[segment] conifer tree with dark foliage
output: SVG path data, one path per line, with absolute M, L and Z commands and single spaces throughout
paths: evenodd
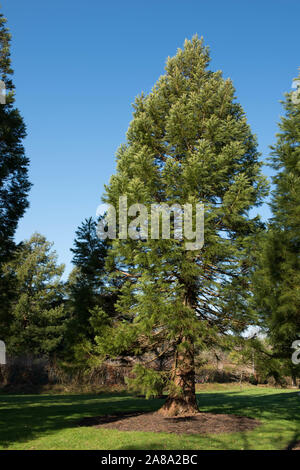
M 19 112 L 14 106 L 14 86 L 11 77 L 13 73 L 11 68 L 10 53 L 10 35 L 6 26 L 6 19 L 0 13 L 0 78 L 5 85 L 6 91 L 6 104 L 0 104 L 0 263 L 8 257 L 10 252 L 14 245 L 13 239 L 17 226 L 19 220 L 23 215 L 28 205 L 27 195 L 30 188 L 30 184 L 28 180 L 28 167 L 29 161 L 24 152 L 23 141 L 26 135 L 25 125 Z
M 95 335 L 92 318 L 95 313 L 99 315 L 99 311 L 104 311 L 109 316 L 113 314 L 114 310 L 114 304 L 117 298 L 117 282 L 109 279 L 108 273 L 105 264 L 109 247 L 109 242 L 100 240 L 97 235 L 97 221 L 90 217 L 83 222 L 76 231 L 76 237 L 74 241 L 74 246 L 71 250 L 73 254 L 73 259 L 72 261 L 75 266 L 69 277 L 68 284 L 68 304 L 70 312 L 70 320 L 68 330 L 68 337 L 69 351 L 72 351 L 72 356 L 76 350 L 78 359 L 81 355 L 80 350 L 88 349 L 92 343 Z
M 293 342 L 300 340 L 300 204 L 300 92 L 298 87 L 298 98 L 296 92 L 287 93 L 284 103 L 285 115 L 281 119 L 279 126 L 280 131 L 277 135 L 277 142 L 272 148 L 272 166 L 277 171 L 273 178 L 274 188 L 271 208 L 273 213 L 267 234 L 262 239 L 260 248 L 259 267 L 255 274 L 255 305 L 261 315 L 262 323 L 267 329 L 273 349 L 274 356 L 285 359 L 294 380 L 300 375 L 300 365 L 294 364 L 291 359 Z
M 143 235 L 137 239 L 115 239 L 110 254 L 119 273 L 123 273 L 125 281 L 116 306 L 118 315 L 109 322 L 98 339 L 98 352 L 105 357 L 130 352 L 137 357 L 158 345 L 164 345 L 166 353 L 173 353 L 173 365 L 165 383 L 169 396 L 159 413 L 166 415 L 178 415 L 198 412 L 195 391 L 195 352 L 212 344 L 219 345 L 222 335 L 243 331 L 252 320 L 247 301 L 249 293 L 249 258 L 254 239 L 262 225 L 258 217 L 251 217 L 249 211 L 263 201 L 267 191 L 266 181 L 261 172 L 256 140 L 252 134 L 241 106 L 237 103 L 232 81 L 223 79 L 221 73 L 208 70 L 209 52 L 197 35 L 167 61 L 165 74 L 161 76 L 149 94 L 140 96 L 135 100 L 133 118 L 127 134 L 127 141 L 117 152 L 117 170 L 106 189 L 104 201 L 113 205 L 118 210 L 120 196 L 127 196 L 128 204 L 143 203 L 150 214 L 151 204 L 204 204 L 205 218 L 205 241 L 202 249 L 186 250 L 185 240 L 171 239 L 150 239 L 151 220 L 148 226 L 148 238 Z M 147 371 L 143 368 L 142 375 L 146 376 Z
M 0 327 L 4 340 L 7 325 L 11 299 L 15 296 L 11 277 L 4 274 L 2 269 L 3 263 L 8 261 L 11 257 L 15 249 L 14 236 L 19 220 L 23 215 L 28 205 L 27 196 L 31 185 L 28 180 L 28 169 L 29 161 L 25 154 L 23 144 L 23 140 L 26 135 L 25 125 L 19 112 L 14 105 L 14 85 L 11 77 L 13 73 L 11 66 L 10 55 L 10 43 L 11 37 L 6 26 L 6 20 L 0 12 L 0 72 L 1 90 L 5 84 L 6 95 L 1 95 L 0 112 L 0 303 L 1 307 L 0 314 Z
M 64 269 L 64 265 L 57 265 L 57 253 L 52 250 L 52 244 L 43 236 L 35 232 L 29 240 L 25 240 L 16 250 L 13 259 L 4 264 L 3 269 L 5 273 L 10 273 L 16 295 L 10 304 L 9 320 L 6 325 L 8 332 L 5 338 L 9 354 L 19 356 L 24 354 L 37 356 L 42 355 L 50 356 L 58 351 L 62 347 L 67 323 L 67 317 L 64 306 L 64 286 L 61 279 Z

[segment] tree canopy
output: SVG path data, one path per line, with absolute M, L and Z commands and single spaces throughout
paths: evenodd
M 261 165 L 255 137 L 251 131 L 241 106 L 236 102 L 234 87 L 229 79 L 223 80 L 221 72 L 208 70 L 209 50 L 196 35 L 191 41 L 186 40 L 183 49 L 167 61 L 166 70 L 148 95 L 142 94 L 135 100 L 133 118 L 127 133 L 127 141 L 117 151 L 117 170 L 106 189 L 105 201 L 118 208 L 119 196 L 127 196 L 128 205 L 142 203 L 150 210 L 151 204 L 204 204 L 205 218 L 205 241 L 202 250 L 186 250 L 184 239 L 152 239 L 138 232 L 137 239 L 115 239 L 110 255 L 118 269 L 123 272 L 126 279 L 116 307 L 121 319 L 112 322 L 107 338 L 100 338 L 99 347 L 103 354 L 119 354 L 126 349 L 138 354 L 158 343 L 174 353 L 174 364 L 169 379 L 169 397 L 161 412 L 168 414 L 178 414 L 196 410 L 194 375 L 194 350 L 220 341 L 220 335 L 233 331 L 241 332 L 251 321 L 251 315 L 247 306 L 249 259 L 253 239 L 262 227 L 259 218 L 250 216 L 250 209 L 261 204 L 267 191 L 266 181 L 260 170 Z M 148 227 L 151 232 L 151 221 Z

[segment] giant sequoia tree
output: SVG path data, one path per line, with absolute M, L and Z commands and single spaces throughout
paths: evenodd
M 275 356 L 285 358 L 294 379 L 300 372 L 300 366 L 292 363 L 291 358 L 292 352 L 291 345 L 300 335 L 300 240 L 300 93 L 298 88 L 298 98 L 294 92 L 287 94 L 284 104 L 285 114 L 279 125 L 280 131 L 277 135 L 277 141 L 272 150 L 272 166 L 277 171 L 273 179 L 274 188 L 271 206 L 273 214 L 267 235 L 263 237 L 259 260 L 259 269 L 255 272 L 256 300 L 256 305 L 269 332 Z
M 247 257 L 255 234 L 259 231 L 261 225 L 258 218 L 250 218 L 249 209 L 260 204 L 266 192 L 266 182 L 261 173 L 256 141 L 247 123 L 244 112 L 235 99 L 235 93 L 231 80 L 223 80 L 221 72 L 213 72 L 208 69 L 209 53 L 202 40 L 195 37 L 190 41 L 186 40 L 183 50 L 179 49 L 175 57 L 168 59 L 165 72 L 148 95 L 143 94 L 135 100 L 133 118 L 128 131 L 126 143 L 117 152 L 117 170 L 106 190 L 105 201 L 118 208 L 119 196 L 127 196 L 129 205 L 142 202 L 150 211 L 150 204 L 189 204 L 203 203 L 205 212 L 205 241 L 202 250 L 186 250 L 185 239 L 152 239 L 144 235 L 138 239 L 115 239 L 111 252 L 119 272 L 123 272 L 126 281 L 116 307 L 120 315 L 106 326 L 107 341 L 99 337 L 99 349 L 103 354 L 118 355 L 125 351 L 138 355 L 161 344 L 161 354 L 172 351 L 174 359 L 172 370 L 168 374 L 168 398 L 160 412 L 167 415 L 193 413 L 198 410 L 195 395 L 194 358 L 195 350 L 220 341 L 221 335 L 242 330 L 252 321 L 247 306 L 249 261 Z M 148 226 L 150 234 L 151 221 Z

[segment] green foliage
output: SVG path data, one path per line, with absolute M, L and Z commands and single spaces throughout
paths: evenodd
M 251 367 L 253 371 L 249 379 L 249 382 L 254 385 L 261 384 L 265 384 L 273 380 L 274 385 L 285 386 L 286 382 L 284 376 L 288 375 L 288 372 L 283 361 L 281 359 L 274 357 L 271 344 L 268 338 L 251 337 L 253 338 L 243 338 L 241 342 L 240 347 L 230 352 L 230 357 L 233 362 L 239 365 Z
M 10 53 L 10 43 L 11 37 L 6 26 L 6 19 L 0 13 L 0 79 L 5 83 L 6 89 L 6 104 L 0 104 L 0 266 L 3 261 L 7 260 L 14 247 L 13 238 L 19 220 L 23 215 L 28 206 L 27 195 L 31 185 L 28 180 L 28 167 L 29 161 L 24 152 L 24 148 L 22 142 L 26 134 L 24 122 L 19 112 L 14 106 L 14 86 L 11 77 L 13 73 L 11 68 Z
M 64 265 L 57 265 L 57 254 L 51 250 L 52 246 L 42 235 L 35 233 L 29 240 L 24 242 L 15 253 L 13 259 L 4 265 L 4 272 L 10 274 L 14 283 L 15 295 L 11 307 L 8 328 L 8 335 L 5 339 L 9 353 L 15 355 L 30 354 L 34 355 L 51 354 L 61 346 L 66 326 L 66 316 L 63 301 L 64 290 L 61 279 L 64 269 Z
M 185 241 L 159 239 L 115 240 L 109 255 L 118 270 L 124 274 L 124 283 L 116 306 L 117 316 L 112 328 L 108 349 L 109 353 L 114 349 L 120 354 L 123 345 L 125 353 L 143 354 L 161 344 L 166 344 L 166 351 L 177 351 L 187 338 L 191 347 L 201 348 L 220 342 L 220 334 L 243 331 L 254 319 L 247 302 L 250 291 L 249 274 L 251 267 L 251 252 L 257 236 L 263 228 L 259 218 L 250 216 L 249 209 L 260 204 L 267 193 L 267 183 L 261 173 L 256 141 L 250 129 L 241 106 L 236 102 L 234 89 L 230 80 L 224 80 L 220 72 L 213 72 L 208 69 L 209 51 L 196 35 L 191 41 L 186 40 L 183 50 L 179 49 L 175 57 L 168 59 L 165 71 L 148 95 L 143 94 L 135 99 L 133 118 L 128 130 L 126 143 L 119 148 L 117 155 L 117 170 L 106 189 L 105 201 L 117 208 L 119 197 L 126 194 L 129 206 L 133 203 L 143 203 L 150 213 L 151 203 L 182 204 L 203 202 L 205 210 L 205 243 L 202 250 L 186 251 Z M 102 342 L 107 345 L 108 340 L 103 337 Z M 171 235 L 175 228 L 171 223 Z
M 97 222 L 90 217 L 83 222 L 76 232 L 76 237 L 74 241 L 74 248 L 70 248 L 73 255 L 73 264 L 82 270 L 81 271 L 91 283 L 99 288 L 103 283 L 103 277 L 105 260 L 107 253 L 108 246 L 106 241 L 101 241 L 97 236 L 96 230 Z
M 286 359 L 293 376 L 300 373 L 300 367 L 292 364 L 291 358 L 292 352 L 291 347 L 292 343 L 300 333 L 300 288 L 300 260 L 299 256 L 300 248 L 300 104 L 293 102 L 291 94 L 287 94 L 284 106 L 286 114 L 282 117 L 276 143 L 272 150 L 272 167 L 278 171 L 272 180 L 275 186 L 271 205 L 273 214 L 267 235 L 261 240 L 258 261 L 259 267 L 254 278 L 256 289 L 255 301 L 264 325 L 268 330 L 275 355 Z
M 22 217 L 28 205 L 27 196 L 31 185 L 28 180 L 28 169 L 29 161 L 25 154 L 22 142 L 26 134 L 25 126 L 22 118 L 19 112 L 14 106 L 14 86 L 11 78 L 13 73 L 11 66 L 10 53 L 10 44 L 11 36 L 6 26 L 6 19 L 0 13 L 0 79 L 5 83 L 6 91 L 6 104 L 0 104 L 0 303 L 1 307 L 0 312 L 0 325 L 4 327 L 1 335 L 5 335 L 7 331 L 6 327 L 9 317 L 10 303 L 14 293 L 14 289 L 12 281 L 9 275 L 5 275 L 2 268 L 3 263 L 9 260 L 15 248 L 14 240 L 13 240 L 19 219 Z
M 68 325 L 67 340 L 67 348 L 66 353 L 70 356 L 70 360 L 74 361 L 78 364 L 86 363 L 90 361 L 92 348 L 96 336 L 100 334 L 104 318 L 114 315 L 114 304 L 117 298 L 118 282 L 109 278 L 109 271 L 105 264 L 109 247 L 109 243 L 98 238 L 96 231 L 97 225 L 97 221 L 90 218 L 84 221 L 76 232 L 76 237 L 74 241 L 74 246 L 71 250 L 73 254 L 73 263 L 75 266 L 69 277 L 68 284 L 68 308 L 70 315 L 70 321 Z
M 147 369 L 141 364 L 136 364 L 133 369 L 134 378 L 127 378 L 127 384 L 129 389 L 135 392 L 139 392 L 145 395 L 147 399 L 161 396 L 163 392 L 166 380 L 166 373 L 156 371 L 152 369 Z

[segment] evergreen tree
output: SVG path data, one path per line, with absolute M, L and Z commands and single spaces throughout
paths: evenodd
M 116 293 L 117 283 L 109 280 L 105 262 L 109 247 L 108 241 L 101 241 L 98 237 L 96 232 L 97 226 L 97 221 L 92 218 L 87 218 L 81 225 L 76 232 L 76 237 L 74 241 L 74 246 L 71 250 L 74 256 L 72 261 L 75 266 L 69 277 L 68 284 L 68 291 L 69 297 L 68 304 L 70 312 L 70 321 L 68 331 L 68 337 L 69 349 L 79 360 L 82 355 L 81 352 L 88 350 L 95 336 L 92 318 L 93 314 L 105 311 L 108 315 L 112 315 L 114 311 L 114 304 L 116 301 Z
M 74 248 L 70 248 L 74 256 L 72 261 L 74 265 L 78 267 L 91 283 L 96 286 L 103 284 L 103 276 L 105 261 L 107 254 L 108 245 L 106 241 L 101 241 L 98 237 L 96 231 L 97 227 L 97 223 L 91 216 L 83 222 L 76 232 L 76 237 L 74 241 Z
M 28 179 L 28 169 L 29 159 L 25 156 L 22 142 L 26 134 L 23 120 L 19 112 L 14 106 L 14 86 L 11 77 L 13 73 L 11 68 L 10 53 L 10 41 L 11 37 L 6 26 L 6 20 L 0 12 L 0 70 L 1 92 L 5 83 L 6 96 L 1 95 L 0 112 L 0 303 L 1 307 L 0 312 L 0 323 L 5 326 L 8 320 L 10 305 L 13 294 L 13 286 L 9 276 L 4 275 L 2 268 L 2 264 L 8 260 L 12 253 L 15 247 L 13 239 L 17 226 L 19 220 L 23 215 L 28 205 L 27 197 L 30 186 Z M 5 328 L 1 333 L 5 336 Z
M 256 296 L 256 305 L 260 312 L 263 323 L 267 328 L 273 348 L 274 356 L 286 359 L 293 377 L 299 376 L 300 366 L 293 365 L 291 358 L 292 354 L 291 346 L 294 341 L 300 338 L 300 259 L 299 255 L 300 251 L 300 99 L 294 100 L 294 93 L 288 93 L 283 104 L 286 112 L 279 125 L 280 131 L 277 135 L 277 142 L 272 148 L 272 166 L 277 172 L 273 178 L 274 188 L 271 205 L 273 216 L 270 222 L 268 233 L 262 240 L 259 261 L 259 268 L 255 274 Z
M 28 167 L 29 161 L 24 152 L 24 148 L 22 142 L 26 134 L 24 122 L 19 112 L 14 106 L 14 86 L 11 77 L 12 73 L 10 57 L 10 35 L 6 26 L 6 19 L 0 13 L 0 78 L 5 85 L 6 91 L 6 104 L 0 104 L 0 263 L 6 260 L 14 246 L 13 241 L 14 234 L 19 220 L 23 215 L 28 205 L 27 197 L 30 186 L 28 179 Z
M 8 335 L 5 339 L 9 354 L 14 355 L 30 354 L 35 355 L 50 355 L 61 347 L 66 327 L 65 319 L 63 284 L 61 280 L 65 265 L 57 265 L 57 254 L 51 250 L 52 246 L 42 235 L 35 233 L 29 240 L 24 242 L 16 251 L 13 259 L 6 263 L 3 271 L 10 274 L 14 281 L 14 287 L 16 295 L 11 307 L 8 328 Z
M 106 190 L 105 202 L 112 204 L 118 210 L 119 196 L 127 196 L 128 204 L 143 203 L 150 213 L 150 204 L 204 204 L 205 216 L 205 243 L 201 250 L 186 250 L 185 241 L 172 238 L 155 240 L 140 233 L 136 241 L 129 238 L 115 240 L 110 254 L 119 272 L 123 272 L 125 281 L 116 307 L 119 316 L 102 327 L 102 335 L 97 339 L 99 352 L 104 357 L 130 351 L 137 356 L 159 345 L 164 345 L 166 353 L 172 351 L 174 359 L 173 367 L 168 376 L 168 398 L 160 412 L 167 415 L 177 415 L 196 412 L 194 357 L 196 350 L 221 342 L 221 334 L 242 331 L 252 319 L 246 302 L 249 290 L 248 280 L 249 256 L 254 237 L 262 227 L 258 217 L 250 218 L 249 209 L 260 204 L 267 191 L 265 178 L 261 175 L 256 140 L 252 134 L 241 106 L 236 102 L 234 89 L 230 80 L 223 80 L 221 72 L 208 70 L 209 52 L 197 35 L 191 41 L 186 40 L 183 50 L 179 49 L 176 56 L 167 60 L 166 71 L 148 95 L 143 94 L 135 100 L 133 118 L 128 131 L 126 144 L 121 146 L 117 154 L 117 170 Z M 149 382 L 153 383 L 153 371 L 149 371 Z M 143 378 L 147 374 L 143 368 Z

